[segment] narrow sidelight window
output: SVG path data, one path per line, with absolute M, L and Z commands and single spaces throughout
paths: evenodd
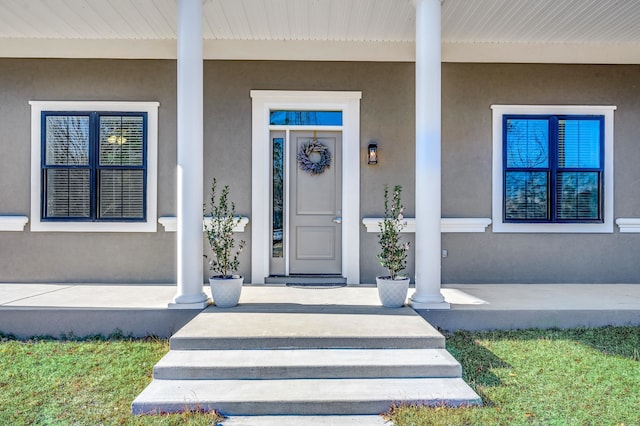
M 284 138 L 276 137 L 272 139 L 273 146 L 272 155 L 273 162 L 272 177 L 272 257 L 277 258 L 283 258 L 284 207 Z

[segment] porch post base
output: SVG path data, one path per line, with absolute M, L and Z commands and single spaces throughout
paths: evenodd
M 430 297 L 422 298 L 425 300 L 415 300 L 419 297 L 415 293 L 413 296 L 409 298 L 409 306 L 416 310 L 450 310 L 450 304 L 443 299 L 445 298 L 441 295 L 438 297 Z
M 173 310 L 177 310 L 196 309 L 201 310 L 209 306 L 212 300 L 208 299 L 202 302 L 190 303 L 184 303 L 170 302 L 168 305 L 168 309 Z
M 200 292 L 200 294 L 180 294 L 175 296 L 172 302 L 168 303 L 168 309 L 203 309 L 207 307 L 211 302 L 211 300 L 204 292 Z

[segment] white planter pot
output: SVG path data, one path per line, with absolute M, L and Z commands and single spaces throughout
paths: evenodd
M 209 279 L 212 297 L 214 305 L 223 308 L 228 307 L 232 307 L 237 305 L 241 295 L 243 280 L 243 276 L 233 276 L 233 278 L 226 278 L 210 277 Z
M 410 279 L 408 278 L 393 280 L 387 277 L 376 277 L 377 286 L 379 298 L 383 306 L 394 308 L 402 307 L 406 301 Z

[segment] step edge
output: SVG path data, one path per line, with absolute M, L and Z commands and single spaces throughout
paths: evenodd
M 153 374 L 153 379 L 164 380 L 268 380 L 286 379 L 290 380 L 301 379 L 368 379 L 391 378 L 399 379 L 406 378 L 462 378 L 462 371 L 461 366 L 449 365 L 447 366 L 401 366 L 395 367 L 377 366 L 365 367 L 360 369 L 350 366 L 333 368 L 307 368 L 303 367 L 295 368 L 286 367 L 268 368 L 262 368 L 257 370 L 229 368 L 230 369 L 196 368 L 186 369 L 182 368 L 174 369 L 170 368 L 154 369 Z
M 235 338 L 195 338 L 182 337 L 170 339 L 170 349 L 175 350 L 201 350 L 268 349 L 404 349 L 445 349 L 445 339 L 439 337 L 427 338 L 423 337 L 415 338 L 408 337 L 396 338 L 392 337 L 384 338 L 323 337 L 285 337 L 281 338 L 267 337 Z
M 413 389 L 403 390 L 400 396 L 369 395 L 362 389 L 370 391 L 372 387 L 359 388 L 354 397 L 327 398 L 321 393 L 317 398 L 279 399 L 272 394 L 270 400 L 259 400 L 255 398 L 239 400 L 214 398 L 210 395 L 195 401 L 185 401 L 183 391 L 177 393 L 174 400 L 167 397 L 162 400 L 146 398 L 146 392 L 155 384 L 167 385 L 174 382 L 165 380 L 154 380 L 136 399 L 132 405 L 132 413 L 137 414 L 160 412 L 183 411 L 188 408 L 215 409 L 224 414 L 235 415 L 252 415 L 285 414 L 289 415 L 312 414 L 376 414 L 386 411 L 392 404 L 400 402 L 417 403 L 427 405 L 469 406 L 474 405 L 482 405 L 482 399 L 460 378 L 438 378 L 434 379 L 397 379 L 392 382 L 399 383 L 442 385 L 451 384 L 452 391 L 446 394 L 428 393 L 421 389 L 419 395 L 412 395 Z M 342 382 L 368 382 L 377 381 L 380 386 L 390 379 L 341 379 Z M 320 381 L 326 382 L 335 379 L 311 379 L 309 384 Z M 244 381 L 226 381 L 225 385 L 231 385 L 235 382 L 248 383 Z
M 185 362 L 192 364 L 207 365 L 214 362 L 218 365 L 240 365 L 244 362 L 252 362 L 251 366 L 262 365 L 272 366 L 287 365 L 293 365 L 298 366 L 311 364 L 316 365 L 325 365 L 326 360 L 331 360 L 333 366 L 335 362 L 356 365 L 364 358 L 368 359 L 372 362 L 383 362 L 389 365 L 401 365 L 406 362 L 411 364 L 422 365 L 428 362 L 449 363 L 459 363 L 445 348 L 382 348 L 378 349 L 360 348 L 350 349 L 274 349 L 270 350 L 260 349 L 249 349 L 215 350 L 211 349 L 197 350 L 171 350 L 160 359 L 156 365 L 174 365 Z M 297 357 L 293 354 L 303 354 L 305 358 Z

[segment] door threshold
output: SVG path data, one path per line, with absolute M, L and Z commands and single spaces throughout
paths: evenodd
M 347 279 L 339 274 L 292 274 L 288 276 L 270 276 L 265 278 L 265 284 L 274 284 L 297 285 L 301 286 L 306 285 L 326 286 L 345 285 L 346 287 Z
M 347 286 L 347 283 L 328 283 L 286 283 L 285 286 L 287 287 L 307 289 L 327 289 L 342 288 Z

